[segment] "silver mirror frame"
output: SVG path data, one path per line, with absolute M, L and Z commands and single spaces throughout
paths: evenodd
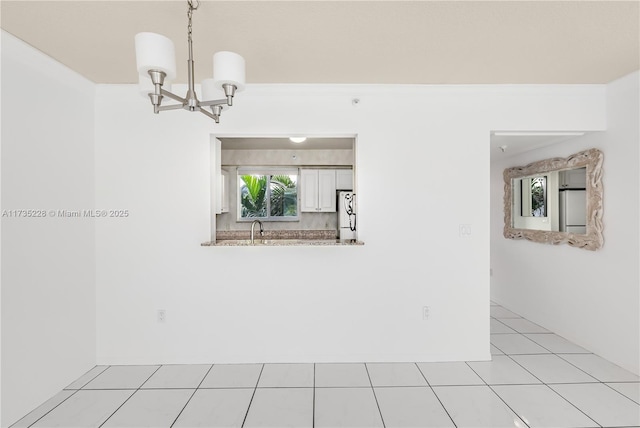
M 597 149 L 590 149 L 572 155 L 566 158 L 553 158 L 531 163 L 525 166 L 508 168 L 503 171 L 504 183 L 504 237 L 508 239 L 525 239 L 535 242 L 557 245 L 565 243 L 572 246 L 589 250 L 597 250 L 603 246 L 603 192 L 602 175 L 603 153 Z M 513 191 L 512 184 L 513 180 L 541 173 L 582 167 L 586 167 L 587 181 L 587 215 L 586 234 L 577 234 L 565 232 L 519 229 L 513 228 L 512 208 L 513 204 Z

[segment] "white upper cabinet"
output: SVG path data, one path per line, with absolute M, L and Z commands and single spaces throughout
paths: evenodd
M 316 212 L 318 207 L 318 170 L 302 169 L 301 172 L 301 187 L 300 191 L 301 201 L 300 212 Z
M 336 212 L 336 177 L 335 170 L 318 170 L 318 211 L 323 212 Z
M 300 212 L 336 212 L 336 170 L 330 169 L 301 169 L 301 201 Z
M 353 169 L 338 169 L 334 172 L 336 172 L 336 190 L 344 190 L 353 191 Z
M 561 171 L 560 170 L 559 176 L 560 184 L 560 188 L 579 189 L 586 189 L 586 169 L 584 166 L 583 168 L 579 168 Z

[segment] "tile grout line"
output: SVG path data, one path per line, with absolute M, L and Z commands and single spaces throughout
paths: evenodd
M 569 340 L 553 332 L 548 332 L 550 333 L 520 333 L 522 334 L 528 339 L 532 341 L 545 349 L 546 349 L 555 354 L 591 354 L 593 353 L 575 344 Z M 582 349 L 586 352 L 554 352 L 544 346 L 538 342 L 526 335 L 535 335 L 537 334 L 552 334 L 565 341 Z
M 242 423 L 241 428 L 244 427 L 247 418 L 254 398 L 257 390 L 258 389 L 258 385 L 265 366 L 265 364 L 263 363 L 253 392 Z
M 453 424 L 455 428 L 457 428 L 457 425 L 444 405 L 431 384 L 430 383 L 424 374 L 421 370 L 417 362 L 415 363 L 414 363 L 429 387 L 436 398 Z
M 314 363 L 313 366 L 313 391 L 312 412 L 312 428 L 315 428 L 315 406 L 316 394 L 315 396 L 316 388 L 316 363 Z
M 509 354 L 505 354 L 506 356 L 519 366 L 538 380 L 545 386 L 559 396 L 568 403 L 575 408 L 589 419 L 596 423 L 599 427 L 603 426 L 592 418 L 581 409 L 574 404 L 555 390 L 545 382 L 538 377 L 512 357 L 513 356 Z M 550 352 L 550 354 L 555 356 L 560 357 L 541 345 L 540 346 L 544 349 Z M 543 355 L 548 355 L 546 354 L 540 354 Z
M 512 360 L 528 371 L 527 369 L 512 358 L 511 357 L 513 355 L 517 356 L 522 355 L 553 355 L 573 366 L 595 380 L 597 382 L 572 382 L 575 383 L 605 383 L 589 373 L 562 357 L 562 355 L 595 355 L 591 352 L 583 353 L 557 353 L 552 351 L 548 348 L 536 342 L 532 339 L 526 336 L 525 333 L 520 333 L 526 338 L 546 350 L 550 354 L 504 354 L 509 356 Z M 532 334 L 531 332 L 526 334 Z
M 561 359 L 579 370 L 590 376 L 594 378 L 598 382 L 590 382 L 593 383 L 599 383 L 604 385 L 626 398 L 630 400 L 634 403 L 640 405 L 640 402 L 636 402 L 636 401 L 629 397 L 607 384 L 607 382 L 600 379 L 582 369 L 568 360 L 564 358 L 560 355 L 556 355 Z M 635 381 L 629 381 L 623 382 L 610 381 L 610 383 L 638 383 Z M 591 353 L 587 354 L 577 354 L 579 355 L 598 355 Z M 609 360 L 604 359 L 607 361 Z
M 585 381 L 577 382 L 549 382 L 550 385 L 580 385 L 605 384 L 607 383 L 596 380 L 592 382 Z M 375 387 L 379 389 L 410 388 L 424 388 L 426 385 L 380 385 Z M 369 386 L 317 386 L 316 389 L 365 389 L 370 388 Z M 203 387 L 198 390 L 242 390 L 253 389 L 253 387 Z M 173 387 L 169 388 L 142 388 L 141 391 L 176 390 L 193 390 L 193 387 Z M 274 389 L 313 389 L 313 387 L 305 386 L 299 386 L 281 387 L 260 387 L 259 389 L 269 390 Z M 113 389 L 95 389 L 81 390 L 86 392 L 95 391 L 135 391 L 135 388 L 115 388 Z M 491 385 L 500 386 L 511 385 L 516 386 L 539 385 L 542 383 L 492 383 Z M 459 384 L 440 384 L 432 385 L 436 387 L 477 386 L 482 384 Z M 618 383 L 635 384 L 639 382 L 609 382 L 612 383 Z M 467 361 L 470 362 L 486 362 L 484 361 Z M 455 362 L 468 362 L 466 361 L 452 361 Z M 73 390 L 64 390 L 68 392 Z M 412 362 L 410 364 L 416 364 Z
M 525 333 L 516 332 L 515 334 L 522 336 L 523 338 L 537 346 L 538 346 L 548 352 L 540 353 L 541 352 L 535 353 L 513 354 L 508 354 L 504 351 L 496 346 L 495 344 L 491 343 L 491 336 L 490 339 L 490 344 L 496 347 L 497 348 L 506 355 L 540 355 L 553 354 L 553 352 L 529 338 L 525 335 Z M 509 334 L 513 335 L 513 333 L 504 333 L 501 335 L 505 335 Z M 526 333 L 529 334 L 531 333 Z
M 601 357 L 596 354 L 590 352 L 588 353 L 552 353 L 572 366 L 588 375 L 596 380 L 596 382 L 588 382 L 591 383 L 601 383 L 606 385 L 607 382 L 614 383 L 640 383 L 640 379 L 633 381 L 608 381 L 602 380 L 596 377 L 592 374 L 584 370 L 567 359 L 563 358 L 563 355 L 593 355 L 597 357 L 601 358 L 606 361 L 609 362 L 609 361 Z M 620 369 L 624 370 L 626 369 L 622 369 L 620 366 Z
M 525 333 L 518 333 L 527 340 L 536 345 L 539 346 L 551 354 L 554 354 L 551 350 L 544 346 L 536 342 L 525 335 Z M 532 333 L 527 333 L 530 334 Z
M 109 365 L 106 368 L 86 382 L 79 388 L 77 389 L 81 390 L 82 389 L 94 380 L 99 376 L 104 373 L 110 368 L 113 367 Z M 99 366 L 95 365 L 94 368 Z
M 515 332 L 515 330 L 503 322 L 499 320 L 501 319 L 494 318 L 495 320 L 507 328 Z M 491 333 L 490 331 L 490 334 L 512 334 L 510 333 Z
M 544 385 L 553 392 L 568 403 L 579 411 L 595 423 L 600 427 L 604 427 L 602 425 L 596 421 L 576 405 L 570 401 L 565 397 L 557 391 L 550 386 L 550 385 L 545 383 Z
M 66 398 L 46 412 L 39 418 L 29 425 L 28 428 L 34 425 L 51 412 L 59 406 L 65 402 L 79 391 L 85 386 L 107 370 L 111 366 L 107 366 L 106 368 L 88 381 L 84 383 L 82 387 L 76 390 Z M 41 406 L 39 406 L 35 409 L 28 413 L 9 427 L 10 428 L 18 423 L 27 416 Z M 97 365 L 91 369 L 81 376 L 81 377 L 93 370 Z M 70 389 L 64 389 L 60 392 L 66 391 L 70 391 Z M 43 405 L 44 403 L 40 404 Z
M 363 363 L 365 367 L 369 380 L 376 404 L 378 408 L 381 419 L 383 426 L 383 428 L 386 428 L 386 426 L 377 397 L 374 386 L 373 386 L 370 374 L 368 368 L 367 363 Z
M 604 381 L 598 378 L 597 378 L 579 367 L 568 360 L 564 358 L 560 355 L 556 355 L 560 358 L 572 366 L 583 372 L 589 376 L 594 378 L 595 379 L 599 382 L 604 383 Z M 588 354 L 583 354 L 586 355 L 596 355 L 592 353 Z
M 472 368 L 468 362 L 464 362 L 485 384 L 494 394 L 496 396 L 510 409 L 527 427 L 531 427 L 530 426 L 519 413 L 516 412 L 491 386 Z
M 207 371 L 187 401 L 174 420 L 170 426 L 170 428 L 172 428 L 175 424 L 190 402 L 193 397 L 200 387 L 204 380 L 206 378 L 213 367 L 214 364 L 211 364 L 210 368 Z
M 159 365 L 157 369 L 153 371 L 153 373 L 135 390 L 118 408 L 101 424 L 100 424 L 98 428 L 100 428 L 116 413 L 132 398 L 149 379 L 163 366 Z
M 547 333 L 527 333 L 517 332 L 515 333 L 522 336 L 529 341 L 540 347 L 548 352 L 545 353 L 521 353 L 517 354 L 513 353 L 508 354 L 491 342 L 491 336 L 490 339 L 490 345 L 495 347 L 506 355 L 545 355 L 550 354 L 555 355 L 561 358 L 560 355 L 568 354 L 573 355 L 588 355 L 594 353 L 588 352 L 575 352 L 557 353 L 552 351 L 548 348 L 528 337 L 527 334 L 553 334 L 557 336 L 563 338 L 555 333 L 550 331 Z M 499 334 L 504 335 L 511 334 L 513 335 L 514 333 L 491 333 L 494 334 Z M 569 343 L 573 343 L 566 339 Z M 586 371 L 585 373 L 589 375 Z
M 638 401 L 636 401 L 630 397 L 627 396 L 621 392 L 617 390 L 611 386 L 607 383 L 605 382 L 601 382 L 605 385 L 621 395 L 626 398 L 630 400 L 636 404 L 640 405 L 640 400 Z M 612 383 L 623 383 L 621 382 L 609 382 Z
M 65 402 L 74 395 L 81 390 L 75 390 L 74 392 L 62 401 L 48 411 L 46 412 L 39 418 L 29 425 L 27 427 L 31 427 L 41 420 L 43 418 L 54 410 L 59 406 Z M 28 413 L 9 427 L 10 428 L 14 426 L 20 422 L 21 420 L 25 418 L 31 413 L 37 409 L 37 407 L 33 411 Z M 48 401 L 47 399 L 45 402 Z M 43 402 L 41 405 L 44 404 Z
M 257 388 L 262 390 L 275 389 L 313 389 L 313 387 L 305 386 L 264 386 Z M 369 386 L 317 386 L 316 389 L 364 389 L 369 388 Z M 221 390 L 246 389 L 250 389 L 254 387 L 244 387 L 240 386 L 238 387 L 204 387 L 198 389 L 207 390 Z M 385 388 L 392 387 L 398 387 L 396 386 L 384 386 Z M 186 389 L 184 388 L 172 388 L 175 389 Z
M 603 384 L 628 399 L 637 404 L 637 402 L 611 387 L 601 380 L 574 364 L 570 361 L 562 357 L 562 355 L 596 355 L 591 352 L 557 353 L 552 351 L 548 348 L 528 337 L 526 334 L 554 334 L 559 337 L 562 337 L 551 331 L 547 333 L 517 333 L 549 352 L 549 354 L 504 354 L 529 373 L 544 384 L 548 388 L 595 423 L 602 426 L 577 406 L 570 401 L 557 391 L 550 386 L 553 385 L 587 384 Z M 541 380 L 512 357 L 512 355 L 554 355 L 584 373 L 588 376 L 593 378 L 595 382 L 579 382 L 553 383 L 549 384 L 541 381 Z M 502 350 L 492 343 L 490 343 L 502 352 Z M 523 317 L 527 321 L 532 322 Z M 570 343 L 574 342 L 566 340 Z
M 490 342 L 490 346 L 493 346 L 501 352 L 502 352 L 502 355 L 507 355 L 504 351 L 494 344 Z M 491 354 L 491 362 L 493 359 L 493 354 Z
M 536 376 L 530 371 L 525 367 L 513 358 L 512 355 L 552 355 L 556 356 L 566 362 L 566 360 L 542 345 L 534 341 L 528 337 L 523 333 L 518 333 L 530 341 L 536 344 L 545 350 L 549 352 L 549 354 L 509 354 L 505 353 L 505 357 L 506 356 L 523 369 L 530 374 L 544 385 L 549 389 L 559 396 L 584 415 L 595 423 L 600 427 L 602 426 L 578 407 L 556 391 L 548 384 L 544 382 Z M 583 371 L 586 374 L 591 377 L 594 377 L 587 373 Z M 594 378 L 596 381 L 600 381 L 598 379 Z

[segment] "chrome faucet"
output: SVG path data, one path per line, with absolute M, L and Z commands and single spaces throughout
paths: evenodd
M 260 226 L 260 236 L 262 237 L 264 236 L 264 232 L 263 225 L 261 221 L 256 219 L 256 220 L 253 221 L 251 225 L 251 244 L 254 245 L 254 231 L 256 223 L 258 223 Z

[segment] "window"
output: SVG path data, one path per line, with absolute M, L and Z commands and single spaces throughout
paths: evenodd
M 298 171 L 294 169 L 281 170 L 270 168 L 258 168 L 254 169 L 238 168 L 238 199 L 239 203 L 238 220 L 244 220 L 248 221 L 256 219 L 271 221 L 298 221 Z

